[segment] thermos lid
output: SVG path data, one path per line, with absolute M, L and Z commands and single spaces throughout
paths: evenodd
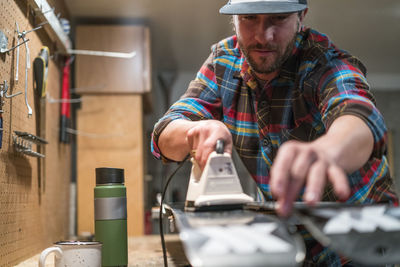
M 103 167 L 101 168 L 96 168 L 96 184 L 107 184 L 114 183 L 123 184 L 124 182 L 124 169 L 112 168 Z

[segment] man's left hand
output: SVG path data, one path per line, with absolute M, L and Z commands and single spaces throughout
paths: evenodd
M 307 143 L 296 141 L 288 141 L 280 148 L 271 170 L 271 182 L 270 182 L 272 194 L 277 198 L 278 204 L 278 214 L 285 217 L 289 215 L 293 205 L 304 185 L 306 185 L 306 190 L 304 194 L 304 199 L 306 203 L 313 205 L 321 199 L 325 186 L 328 180 L 333 186 L 336 194 L 340 200 L 346 200 L 350 194 L 350 190 L 346 174 L 343 169 L 339 167 L 333 159 L 329 158 L 328 154 L 323 152 L 319 146 L 313 142 Z

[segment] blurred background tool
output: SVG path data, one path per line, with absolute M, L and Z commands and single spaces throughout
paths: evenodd
M 3 87 L 6 87 L 6 82 L 5 82 L 1 89 L 0 92 L 0 149 L 2 148 L 2 144 L 3 128 L 3 120 L 2 115 L 4 111 L 3 110 L 3 102 L 4 104 L 3 95 L 4 89 Z
M 0 149 L 2 146 L 3 126 L 3 119 L 2 114 L 4 113 L 3 106 L 5 102 L 5 99 L 9 99 L 19 95 L 23 93 L 22 92 L 18 92 L 14 94 L 9 95 L 8 92 L 9 87 L 6 79 L 5 81 L 1 84 L 0 85 Z
M 37 99 L 36 103 L 38 104 L 36 121 L 37 131 L 37 135 L 42 138 L 46 140 L 46 90 L 48 73 L 49 59 L 49 47 L 43 46 L 40 51 L 38 56 L 34 60 L 33 64 L 34 78 L 36 88 L 35 88 Z M 45 190 L 45 157 L 38 157 L 38 179 L 39 193 L 42 191 L 39 189 Z M 37 152 L 45 156 L 45 146 L 39 146 L 38 144 L 37 148 Z
M 60 129 L 60 142 L 65 143 L 67 143 L 66 144 L 70 142 L 69 135 L 67 131 L 67 128 L 69 128 L 70 122 L 70 101 L 69 103 L 70 97 L 70 66 L 72 59 L 68 57 L 65 61 L 65 64 L 63 70 L 63 76 L 62 85 L 61 100 L 62 98 L 61 106 Z
M 44 155 L 33 150 L 32 147 L 33 144 L 40 145 L 45 145 L 49 143 L 45 140 L 39 137 L 27 132 L 18 131 L 14 131 L 13 140 L 14 147 L 16 152 L 22 153 L 29 156 L 34 157 L 45 157 Z
M 2 105 L 2 101 L 3 101 L 1 97 L 0 99 L 0 150 L 2 147 L 2 143 L 3 129 L 3 125 L 2 112 L 3 114 Z

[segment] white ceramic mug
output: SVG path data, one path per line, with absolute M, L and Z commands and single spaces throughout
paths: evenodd
M 45 261 L 48 255 L 53 252 L 55 253 L 55 267 L 101 267 L 102 258 L 101 256 L 102 242 L 72 241 L 61 241 L 54 244 L 54 246 L 48 248 L 42 251 L 39 260 L 39 267 L 45 267 Z

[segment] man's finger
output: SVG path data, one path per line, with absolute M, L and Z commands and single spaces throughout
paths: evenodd
M 293 178 L 295 177 L 290 176 L 285 193 L 284 194 L 282 199 L 280 199 L 278 209 L 278 214 L 284 217 L 287 217 L 290 213 L 292 209 L 294 201 L 296 200 L 302 187 L 303 187 L 305 179 L 305 177 L 299 177 Z
M 296 156 L 296 148 L 293 144 L 288 146 L 282 146 L 278 152 L 278 153 L 271 168 L 270 180 L 271 192 L 278 200 L 285 197 L 284 195 L 286 191 L 288 184 L 290 176 L 290 168 Z
M 304 149 L 300 152 L 302 153 L 297 153 L 297 156 L 293 163 L 291 167 L 291 176 L 297 179 L 302 179 L 307 176 L 308 173 L 311 166 L 316 159 L 316 154 L 313 150 L 309 149 Z
M 224 152 L 228 153 L 232 155 L 232 146 L 233 146 L 231 138 L 229 139 L 231 140 L 225 141 L 225 145 Z
M 327 175 L 327 165 L 325 162 L 321 161 L 317 161 L 311 166 L 309 171 L 308 173 L 308 177 L 306 183 L 306 190 L 304 195 L 304 199 L 308 204 L 312 204 L 312 205 L 319 201 L 320 201 L 326 183 Z
M 330 182 L 331 182 L 334 188 L 335 193 L 340 200 L 347 200 L 350 195 L 350 188 L 347 176 L 345 172 L 340 168 L 336 165 L 330 165 L 328 169 L 328 178 Z
M 196 138 L 198 134 L 198 129 L 197 131 L 196 127 L 192 127 L 187 133 L 186 137 L 188 145 L 191 150 L 196 150 L 198 141 L 196 139 L 198 138 Z
M 202 157 L 203 155 L 202 146 L 198 145 L 202 143 L 202 136 L 200 127 L 196 126 L 195 126 L 187 132 L 187 141 L 190 148 L 190 153 L 191 155 L 200 167 L 203 170 L 204 166 L 201 162 Z
M 201 150 L 201 155 L 199 155 L 199 160 L 198 158 L 199 164 L 200 166 L 202 170 L 203 170 L 207 162 L 209 156 L 214 150 L 213 148 L 206 146 L 202 146 L 201 149 L 199 148 L 200 152 Z

